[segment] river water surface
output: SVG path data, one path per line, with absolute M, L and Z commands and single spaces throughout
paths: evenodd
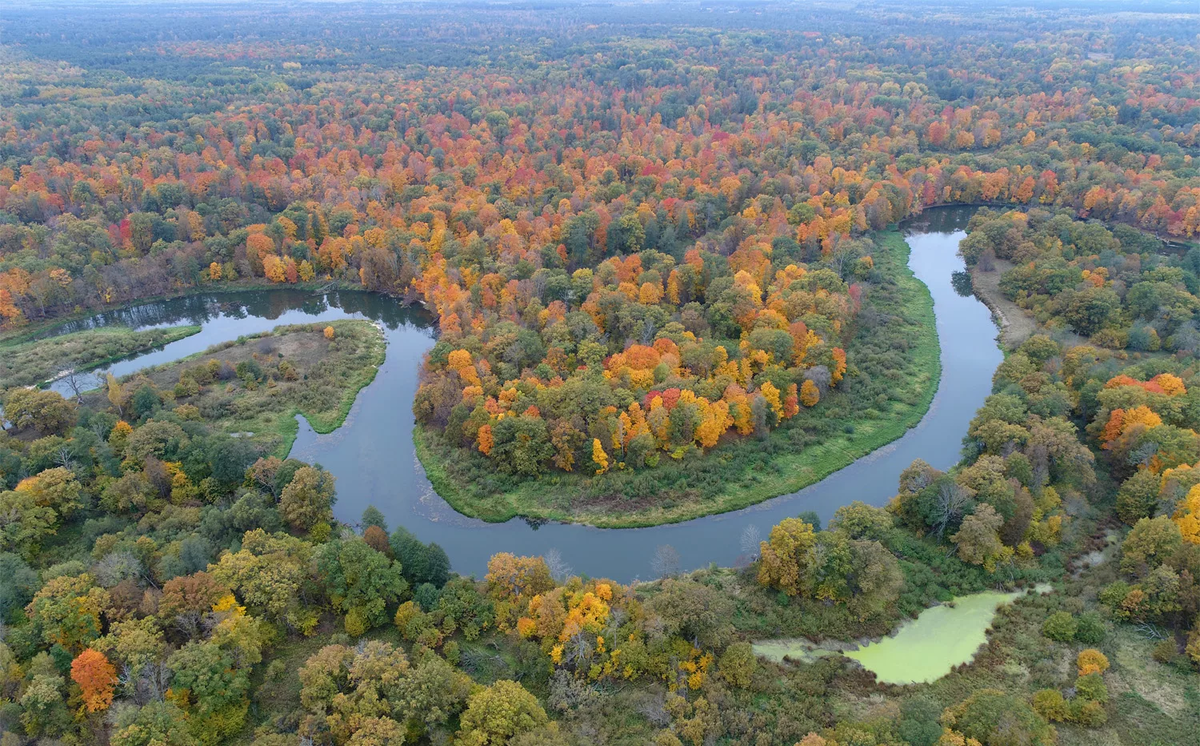
M 106 313 L 58 328 L 57 333 L 114 324 L 143 328 L 188 323 L 202 325 L 202 332 L 96 373 L 100 381 L 108 370 L 119 376 L 199 352 L 212 345 L 286 324 L 353 318 L 371 319 L 384 328 L 388 343 L 386 359 L 373 383 L 361 391 L 344 425 L 329 435 L 317 435 L 303 419 L 291 456 L 327 467 L 337 478 L 336 517 L 355 524 L 368 504 L 380 508 L 392 527 L 403 525 L 424 541 L 437 541 L 448 553 L 456 572 L 481 575 L 491 554 L 504 551 L 533 556 L 555 550 L 573 572 L 627 581 L 652 578 L 652 562 L 659 546 L 670 545 L 678 554 L 682 570 L 710 564 L 731 565 L 739 560 L 741 535 L 751 525 L 765 537 L 774 523 L 811 509 L 826 523 L 837 508 L 856 500 L 883 506 L 895 492 L 899 473 L 918 457 L 943 470 L 956 463 L 968 423 L 990 391 L 992 373 L 1002 359 L 989 311 L 976 298 L 959 296 L 952 285 L 951 274 L 964 268 L 956 250 L 971 210 L 956 208 L 933 210 L 905 227 L 911 250 L 910 267 L 933 295 L 941 350 L 942 376 L 938 392 L 926 417 L 902 437 L 810 487 L 742 510 L 665 526 L 637 529 L 604 529 L 568 524 L 532 525 L 518 518 L 502 524 L 489 524 L 457 514 L 432 489 L 414 451 L 412 405 L 420 360 L 436 339 L 431 317 L 422 312 L 404 308 L 384 296 L 353 292 L 314 293 L 283 289 L 200 296 L 148 303 Z M 67 396 L 69 392 L 61 382 L 55 387 Z

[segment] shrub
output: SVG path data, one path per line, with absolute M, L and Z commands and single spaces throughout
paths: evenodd
M 1094 728 L 1103 725 L 1107 720 L 1107 714 L 1102 704 L 1096 701 L 1078 700 L 1073 701 L 1071 717 L 1072 721 L 1082 726 Z
M 1076 683 L 1076 696 L 1080 699 L 1102 703 L 1107 702 L 1108 696 L 1107 689 L 1100 674 L 1098 673 L 1092 673 L 1078 677 Z
M 1075 640 L 1088 645 L 1096 645 L 1102 642 L 1107 633 L 1105 624 L 1101 616 L 1097 612 L 1091 611 L 1082 614 L 1078 617 L 1075 633 Z
M 1042 625 L 1042 634 L 1047 638 L 1061 642 L 1068 642 L 1075 638 L 1077 630 L 1077 624 L 1073 616 L 1069 612 L 1061 611 L 1049 616 Z
M 1154 660 L 1160 663 L 1169 664 L 1175 661 L 1178 656 L 1178 647 L 1173 639 L 1164 639 L 1157 643 L 1152 651 L 1152 656 Z
M 1056 689 L 1043 689 L 1033 694 L 1032 705 L 1034 710 L 1048 720 L 1054 722 L 1065 722 L 1071 718 L 1071 709 L 1060 691 Z
M 1101 652 L 1093 648 L 1089 648 L 1080 652 L 1077 657 L 1077 664 L 1079 676 L 1082 677 L 1091 674 L 1098 674 L 1102 673 L 1108 669 L 1109 663 L 1105 655 Z

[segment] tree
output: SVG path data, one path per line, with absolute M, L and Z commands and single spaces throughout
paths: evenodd
M 398 527 L 389 538 L 389 544 L 404 576 L 412 587 L 425 583 L 430 583 L 438 587 L 444 585 L 449 578 L 450 566 L 449 559 L 444 550 L 437 543 L 424 544 L 403 527 Z
M 386 519 L 382 512 L 373 505 L 369 505 L 363 512 L 360 523 L 363 528 L 376 527 L 381 529 L 386 534 L 388 529 Z
M 199 634 L 203 618 L 211 611 L 214 604 L 229 592 L 228 588 L 207 572 L 200 571 L 193 574 L 172 578 L 163 585 L 161 597 L 158 604 L 158 615 L 163 622 L 170 622 L 176 630 L 188 638 L 195 637 Z
M 549 719 L 536 698 L 517 682 L 502 680 L 483 689 L 470 697 L 460 721 L 459 740 L 468 746 L 488 746 L 505 744 L 514 737 L 546 725 Z
M 520 557 L 507 553 L 498 553 L 490 558 L 486 578 L 490 593 L 496 598 L 520 603 L 526 602 L 534 596 L 552 589 L 555 584 L 546 563 L 542 557 Z
M 1200 544 L 1200 484 L 1192 487 L 1180 502 L 1172 516 L 1172 520 L 1179 527 L 1182 538 L 1190 544 Z
M 991 505 L 985 503 L 977 506 L 975 512 L 964 519 L 959 531 L 950 538 L 958 547 L 958 554 L 961 559 L 972 564 L 983 565 L 988 572 L 994 572 L 997 566 L 1012 556 L 1014 550 L 1002 544 L 998 532 L 1004 521 Z
M 810 408 L 816 405 L 820 399 L 820 393 L 818 388 L 812 380 L 805 380 L 801 386 L 800 391 L 800 402 L 805 406 Z
M 761 542 L 758 576 L 758 582 L 762 585 L 777 588 L 792 597 L 811 591 L 809 572 L 815 562 L 816 537 L 813 531 L 813 526 L 798 519 L 789 518 L 772 528 L 768 541 Z
M 345 624 L 348 633 L 359 636 L 369 629 L 388 622 L 387 607 L 398 602 L 408 591 L 408 585 L 402 576 L 399 565 L 371 547 L 364 540 L 357 539 L 335 540 L 319 546 L 314 555 L 315 567 L 334 609 L 346 615 Z
M 1183 538 L 1178 525 L 1165 516 L 1139 519 L 1121 545 L 1121 556 L 1120 567 L 1123 572 L 1130 573 L 1138 577 L 1143 577 L 1161 564 L 1183 545 Z
M 309 635 L 315 630 L 317 615 L 311 602 L 312 590 L 316 585 L 312 577 L 312 546 L 303 540 L 283 534 L 268 535 L 262 528 L 246 532 L 242 540 L 242 549 L 235 553 L 226 552 L 211 569 L 213 578 L 236 593 L 242 602 L 255 612 Z
M 1042 628 L 1043 635 L 1050 639 L 1062 642 L 1068 642 L 1074 639 L 1077 629 L 1077 622 L 1071 614 L 1063 610 L 1050 615 L 1043 623 Z
M 742 688 L 749 688 L 757 665 L 757 660 L 750 643 L 738 642 L 729 646 L 721 656 L 718 665 L 721 676 L 731 686 Z
M 734 611 L 730 602 L 721 592 L 690 579 L 667 578 L 661 582 L 660 589 L 647 603 L 647 610 L 659 616 L 663 623 L 664 632 L 668 635 L 678 635 L 703 648 L 720 648 L 727 644 L 734 632 L 732 621 Z
M 40 584 L 38 574 L 18 555 L 0 551 L 0 577 L 5 579 L 5 583 L 0 583 L 0 621 L 8 619 L 10 613 L 25 606 L 32 598 Z M 0 493 L 0 505 L 2 505 L 2 493 Z M 0 528 L 0 537 L 4 529 Z
M 600 439 L 593 439 L 592 448 L 592 459 L 596 466 L 595 474 L 601 474 L 607 471 L 609 464 L 608 457 L 603 448 Z
M 554 456 L 554 450 L 546 424 L 540 417 L 525 415 L 515 417 L 507 417 L 496 423 L 492 428 L 494 444 L 489 455 L 503 472 L 528 476 L 535 476 L 542 472 L 545 464 Z
M 651 568 L 655 576 L 659 578 L 666 578 L 679 574 L 681 561 L 677 550 L 672 545 L 661 545 L 656 548 L 655 554 L 651 562 Z
M 29 429 L 44 435 L 63 435 L 76 423 L 76 407 L 74 403 L 65 399 L 56 391 L 18 388 L 10 390 L 3 395 L 3 406 L 4 416 L 19 430 Z
M 247 709 L 246 695 L 250 687 L 248 671 L 236 666 L 231 655 L 213 642 L 198 642 L 192 641 L 168 657 L 167 666 L 172 673 L 173 701 L 180 703 L 193 714 L 190 724 L 193 734 L 203 734 L 203 740 L 208 741 L 215 735 L 221 739 L 241 729 Z
M 1022 699 L 995 689 L 980 689 L 963 702 L 946 710 L 942 717 L 943 725 L 964 736 L 986 746 L 1004 746 L 1022 744 L 1033 746 L 1051 746 L 1056 743 L 1055 730 Z
M 110 742 L 112 746 L 194 746 L 196 740 L 188 730 L 186 716 L 175 704 L 165 701 L 153 701 L 132 712 L 132 718 L 128 710 L 122 714 L 116 724 L 116 729 Z
M 36 554 L 41 541 L 46 537 L 55 533 L 58 520 L 57 513 L 50 507 L 38 504 L 36 497 L 30 491 L 0 491 L 0 551 L 16 553 L 28 558 Z
M 103 653 L 90 648 L 85 650 L 71 662 L 71 678 L 80 687 L 85 707 L 88 711 L 93 713 L 108 708 L 112 701 L 117 677 L 115 668 Z
M 77 576 L 62 576 L 51 579 L 39 590 L 26 608 L 27 614 L 44 641 L 49 645 L 60 645 L 71 653 L 80 653 L 103 632 L 102 617 L 109 607 L 110 601 L 109 592 L 96 586 L 93 578 L 85 573 Z
M 1081 677 L 1091 674 L 1100 674 L 1107 670 L 1109 666 L 1108 658 L 1101 652 L 1095 649 L 1089 648 L 1080 652 L 1077 657 L 1077 663 L 1078 675 Z
M 305 532 L 310 531 L 320 523 L 327 523 L 332 520 L 332 506 L 335 501 L 334 476 L 318 467 L 303 466 L 297 470 L 288 485 L 284 488 L 280 498 L 280 513 L 294 530 Z
M 474 686 L 469 676 L 457 670 L 441 656 L 427 654 L 397 685 L 392 702 L 399 712 L 405 713 L 407 719 L 420 722 L 427 730 L 443 725 L 456 714 L 462 711 Z

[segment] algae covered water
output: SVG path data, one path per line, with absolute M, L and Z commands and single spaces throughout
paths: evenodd
M 759 641 L 752 647 L 758 656 L 778 662 L 789 661 L 807 663 L 838 653 L 856 661 L 866 669 L 874 673 L 879 683 L 899 685 L 930 683 L 950 673 L 956 666 L 971 662 L 980 648 L 986 643 L 986 635 L 1000 607 L 1024 595 L 1024 591 L 1008 592 L 989 591 L 961 596 L 946 604 L 932 607 L 900 626 L 894 635 L 856 648 L 851 644 L 817 644 L 803 638 Z M 1036 592 L 1049 592 L 1049 586 L 1038 586 Z
M 879 683 L 896 684 L 929 683 L 948 674 L 956 666 L 972 661 L 979 648 L 986 643 L 986 634 L 999 608 L 1020 596 L 1020 592 L 983 592 L 957 598 L 952 604 L 936 606 L 925 610 L 917 618 L 903 624 L 895 635 L 846 653 L 846 657 L 853 659 L 875 674 Z

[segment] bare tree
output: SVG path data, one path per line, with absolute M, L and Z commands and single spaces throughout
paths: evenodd
M 71 370 L 64 375 L 61 380 L 63 380 L 73 393 L 74 397 L 77 401 L 82 401 L 82 393 L 86 384 L 94 381 L 93 377 L 85 374 L 81 374 L 74 370 Z
M 748 557 L 750 561 L 756 560 L 760 551 L 761 533 L 756 525 L 750 524 L 745 527 L 741 535 L 740 546 L 742 553 Z
M 970 497 L 969 493 L 962 487 L 948 478 L 940 487 L 937 494 L 937 517 L 936 524 L 938 537 L 942 537 L 947 527 L 957 519 L 961 517 Z
M 559 582 L 563 581 L 573 573 L 571 566 L 564 561 L 560 553 L 556 548 L 551 548 L 542 556 L 549 570 L 552 577 Z
M 75 472 L 77 465 L 73 455 L 66 446 L 62 446 L 57 451 L 55 455 L 55 463 L 59 466 Z
M 661 545 L 657 547 L 652 563 L 652 570 L 656 577 L 661 578 L 670 577 L 676 575 L 680 572 L 680 558 L 678 553 L 672 545 Z

